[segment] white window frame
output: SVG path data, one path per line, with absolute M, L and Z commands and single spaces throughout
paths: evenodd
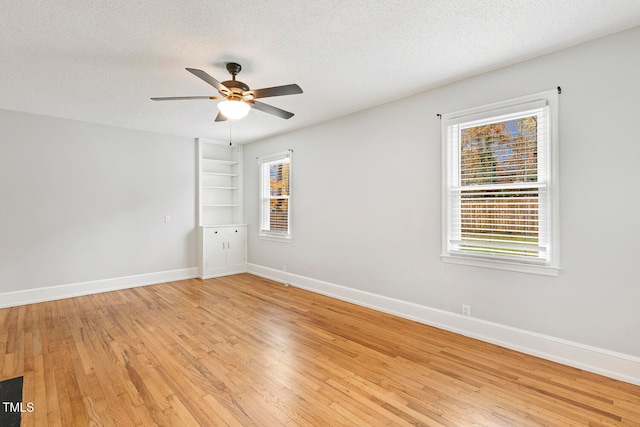
M 264 156 L 258 157 L 259 189 L 259 231 L 258 235 L 261 239 L 286 242 L 291 242 L 291 204 L 292 182 L 292 149 L 287 151 Z M 270 217 L 269 213 L 270 209 L 270 202 L 273 197 L 270 194 L 270 184 L 269 169 L 271 165 L 280 163 L 289 163 L 289 195 L 285 196 L 279 196 L 287 199 L 287 231 L 275 230 L 270 230 L 270 225 L 266 224 Z
M 444 262 L 551 276 L 557 276 L 560 269 L 559 260 L 559 231 L 557 154 L 558 116 L 558 90 L 552 90 L 505 101 L 441 115 L 442 158 L 442 247 L 441 258 Z M 464 125 L 490 123 L 542 107 L 546 115 L 546 126 L 538 128 L 538 173 L 537 184 L 544 189 L 539 196 L 540 214 L 544 222 L 546 232 L 539 231 L 539 246 L 544 247 L 539 258 L 529 258 L 513 256 L 501 256 L 491 253 L 467 252 L 458 249 L 456 242 L 460 240 L 460 236 L 455 237 L 456 229 L 452 224 L 461 211 L 452 201 L 453 194 L 460 185 L 460 150 L 459 146 L 460 130 Z

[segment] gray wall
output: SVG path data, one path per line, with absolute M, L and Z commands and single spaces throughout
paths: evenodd
M 0 110 L 0 293 L 196 267 L 195 143 L 193 139 L 174 137 L 82 122 Z M 164 215 L 172 215 L 172 223 L 164 224 Z
M 291 273 L 460 314 L 461 304 L 471 304 L 472 316 L 506 325 L 640 357 L 640 283 L 638 265 L 640 259 L 638 213 L 640 209 L 637 174 L 640 150 L 637 125 L 640 114 L 640 27 L 621 33 L 455 83 L 296 132 L 249 144 L 245 148 L 245 219 L 249 226 L 249 263 L 280 270 L 284 264 Z M 441 212 L 440 123 L 435 115 L 552 89 L 560 85 L 559 149 L 561 233 L 560 250 L 562 270 L 557 278 L 442 263 L 440 259 Z M 288 149 L 294 149 L 292 177 L 292 244 L 258 240 L 258 179 L 255 157 Z

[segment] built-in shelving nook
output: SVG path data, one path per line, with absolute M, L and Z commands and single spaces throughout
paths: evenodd
M 198 216 L 199 230 L 199 274 L 201 279 L 239 273 L 246 271 L 246 226 L 243 222 L 242 189 L 242 146 L 230 146 L 228 142 L 198 139 L 198 200 L 199 212 Z
M 229 146 L 228 142 L 198 139 L 199 181 L 199 226 L 234 225 L 243 224 L 242 195 L 242 151 L 240 146 Z

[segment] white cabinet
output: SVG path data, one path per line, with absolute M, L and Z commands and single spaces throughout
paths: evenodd
M 246 225 L 230 225 L 228 226 L 200 227 L 200 246 L 201 250 L 199 262 L 199 273 L 202 279 L 246 272 Z

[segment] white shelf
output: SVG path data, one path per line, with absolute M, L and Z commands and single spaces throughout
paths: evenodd
M 211 189 L 228 190 L 238 190 L 238 187 L 220 186 L 205 186 L 207 185 L 201 187 L 204 189 Z
M 210 162 L 219 164 L 223 165 L 227 165 L 231 166 L 236 165 L 240 162 L 233 161 L 223 160 L 211 158 L 202 158 L 202 161 Z
M 239 177 L 238 176 L 240 175 L 231 173 L 211 172 L 202 172 L 203 175 L 216 176 Z

